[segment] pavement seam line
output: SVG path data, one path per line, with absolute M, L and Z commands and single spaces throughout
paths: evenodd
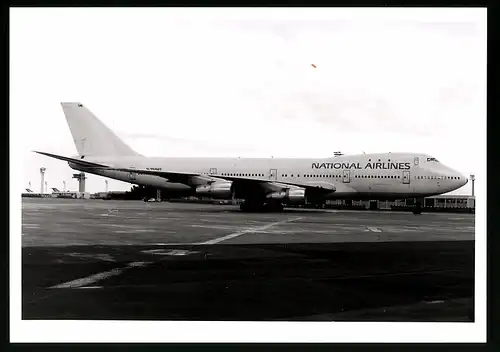
M 71 288 L 77 288 L 90 285 L 108 278 L 122 274 L 125 271 L 131 268 L 136 267 L 143 267 L 150 263 L 140 262 L 131 262 L 126 267 L 118 268 L 111 269 L 111 270 L 95 274 L 82 278 L 77 279 L 56 285 L 49 287 L 50 289 Z
M 303 219 L 303 217 L 299 217 L 290 219 L 275 222 L 261 226 L 251 228 L 243 230 L 233 233 L 217 238 L 207 241 L 196 244 L 198 245 L 210 245 L 219 243 L 230 239 L 235 238 L 244 234 L 251 233 L 268 229 L 275 226 L 296 221 Z

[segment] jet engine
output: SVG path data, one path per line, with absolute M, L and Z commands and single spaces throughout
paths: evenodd
M 289 190 L 278 192 L 274 192 L 267 195 L 268 200 L 269 199 L 278 200 L 284 201 L 282 202 L 297 204 L 305 203 L 306 200 L 305 191 L 304 189 L 287 189 Z
M 220 199 L 230 199 L 232 195 L 231 182 L 215 182 L 210 184 L 197 186 L 195 190 L 195 195 L 202 197 L 208 197 Z

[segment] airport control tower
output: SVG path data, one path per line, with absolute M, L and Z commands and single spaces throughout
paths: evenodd
M 40 188 L 40 193 L 43 194 L 44 194 L 45 177 L 45 173 L 46 169 L 45 167 L 41 167 L 40 170 L 41 179 Z
M 84 193 L 85 191 L 85 181 L 86 177 L 84 172 L 81 172 L 77 174 L 73 174 L 73 178 L 77 179 L 79 184 L 79 191 L 80 193 Z

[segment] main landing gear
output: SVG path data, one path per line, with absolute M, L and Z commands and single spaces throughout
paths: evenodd
M 422 212 L 422 200 L 418 199 L 416 199 L 415 202 L 412 212 L 416 215 L 420 215 Z
M 255 201 L 245 201 L 240 205 L 240 209 L 245 212 L 282 212 L 284 208 L 282 203 L 278 202 L 269 202 L 263 203 Z

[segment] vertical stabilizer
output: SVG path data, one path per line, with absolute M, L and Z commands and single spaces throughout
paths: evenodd
M 63 102 L 61 104 L 76 147 L 79 155 L 84 156 L 137 156 L 140 155 L 127 145 L 118 137 L 89 110 L 79 102 Z

